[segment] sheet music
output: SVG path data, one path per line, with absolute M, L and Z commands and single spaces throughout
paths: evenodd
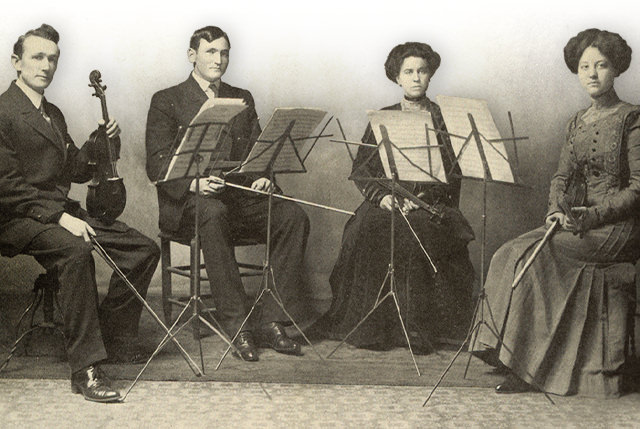
M 276 108 L 274 112 L 239 171 L 241 173 L 262 173 L 267 171 L 277 146 L 275 142 L 281 137 L 291 122 L 295 122 L 290 134 L 293 141 L 286 139 L 273 165 L 273 172 L 301 172 L 305 171 L 299 156 L 300 151 L 314 131 L 326 116 L 326 112 L 321 110 L 308 108 Z
M 438 145 L 437 138 L 430 113 L 425 111 L 398 111 L 390 110 L 374 111 L 367 111 L 376 140 L 379 144 L 383 140 L 379 125 L 385 125 L 390 139 L 393 144 L 392 151 L 400 180 L 419 182 L 439 182 L 447 183 L 446 175 L 442 160 L 440 147 L 428 147 Z M 383 146 L 379 146 L 379 152 L 386 175 L 391 179 L 391 174 L 388 163 L 387 153 Z
M 310 136 L 311 134 L 320 123 L 327 113 L 321 110 L 308 108 L 276 108 L 273 114 L 265 127 L 258 140 L 261 141 L 272 142 L 279 138 L 292 120 L 296 120 L 294 126 L 291 132 L 291 135 L 294 141 Z
M 231 149 L 230 144 L 225 144 L 226 128 L 231 120 L 238 114 L 247 108 L 242 99 L 214 98 L 205 102 L 198 113 L 193 119 L 174 154 L 173 154 L 163 181 L 173 180 L 185 177 L 195 177 L 198 167 L 195 162 L 191 162 L 195 150 L 199 147 L 199 154 L 201 159 L 199 166 L 201 175 L 210 164 L 211 159 L 224 161 L 228 159 Z
M 243 99 L 225 98 L 213 98 L 207 100 L 201 107 L 197 115 L 191 121 L 190 125 L 194 125 L 206 123 L 227 123 L 234 117 L 247 107 Z M 213 109 L 214 105 L 218 108 Z
M 436 97 L 449 132 L 466 138 L 473 131 L 468 117 L 469 112 L 473 117 L 481 137 L 481 143 L 493 181 L 499 181 L 514 183 L 514 178 L 508 158 L 504 142 L 496 142 L 490 143 L 485 140 L 502 139 L 494 122 L 486 100 L 443 96 Z M 464 151 L 459 158 L 459 164 L 463 175 L 483 179 L 484 175 L 482 160 L 476 142 L 473 138 L 464 147 Z M 464 139 L 451 136 L 451 143 L 457 157 L 464 146 Z

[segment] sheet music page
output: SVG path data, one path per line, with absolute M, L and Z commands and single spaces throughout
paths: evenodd
M 504 142 L 496 142 L 490 143 L 485 140 L 502 139 L 493 119 L 486 100 L 445 96 L 437 96 L 436 98 L 449 132 L 466 138 L 473 131 L 467 114 L 472 114 L 481 137 L 482 145 L 490 172 L 493 180 L 514 183 L 514 178 L 508 158 Z M 482 160 L 476 142 L 474 138 L 464 147 L 464 151 L 459 158 L 459 164 L 463 175 L 483 179 L 484 175 Z M 458 156 L 464 145 L 464 139 L 451 136 L 451 142 L 455 155 Z
M 294 126 L 291 132 L 291 137 L 295 140 L 310 136 L 315 129 L 320 123 L 327 113 L 321 110 L 309 108 L 276 108 L 274 112 L 261 134 L 258 140 L 265 141 L 274 141 L 280 137 L 292 120 L 296 120 Z
M 245 104 L 243 99 L 223 98 L 213 98 L 206 101 L 201 107 L 197 115 L 191 121 L 190 125 L 194 125 L 206 123 L 221 123 L 219 122 L 227 123 L 235 116 L 247 108 L 247 105 Z
M 194 151 L 199 145 L 199 153 L 201 159 L 199 167 L 202 174 L 207 167 L 216 167 L 210 165 L 211 159 L 218 160 L 227 160 L 231 149 L 229 143 L 224 145 L 227 125 L 236 115 L 247 108 L 242 99 L 214 98 L 205 102 L 198 113 L 191 122 L 177 149 L 172 156 L 164 181 L 178 179 L 184 177 L 192 177 L 196 175 L 198 166 L 190 161 Z
M 305 171 L 298 154 L 307 141 L 307 139 L 320 124 L 326 115 L 325 111 L 308 108 L 276 108 L 274 112 L 239 171 L 241 174 L 250 172 L 261 173 L 266 171 L 275 151 L 277 145 L 272 144 L 281 137 L 291 122 L 295 121 L 291 134 L 293 144 L 288 138 L 284 143 L 273 166 L 274 172 L 284 172 Z
M 430 113 L 425 111 L 403 111 L 385 110 L 367 112 L 376 140 L 379 144 L 382 140 L 380 125 L 385 125 L 390 140 L 396 147 L 391 147 L 400 180 L 419 182 L 439 182 L 447 183 L 446 175 L 442 160 L 440 147 L 427 147 L 427 143 L 436 146 L 438 142 Z M 379 152 L 386 175 L 391 179 L 391 174 L 386 151 L 383 146 L 379 146 Z

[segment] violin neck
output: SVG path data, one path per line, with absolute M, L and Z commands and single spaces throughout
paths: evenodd
M 104 122 L 105 120 L 105 125 L 109 123 L 109 116 L 107 107 L 106 98 L 105 96 L 101 96 L 100 98 L 102 111 L 102 115 Z

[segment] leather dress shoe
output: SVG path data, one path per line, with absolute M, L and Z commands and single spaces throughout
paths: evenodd
M 91 365 L 73 373 L 71 379 L 71 389 L 73 393 L 82 394 L 86 400 L 91 401 L 104 403 L 113 402 L 118 402 L 121 397 L 119 392 L 111 387 L 111 382 L 98 365 Z
M 234 351 L 233 355 L 240 358 L 245 361 L 249 361 L 254 362 L 259 360 L 259 358 L 255 345 L 252 333 L 249 331 L 241 331 L 234 342 L 234 344 L 238 352 Z
M 506 394 L 521 393 L 530 391 L 534 390 L 532 386 L 513 374 L 509 374 L 502 383 L 497 385 L 495 388 L 495 392 L 499 394 Z
M 272 322 L 262 326 L 258 331 L 257 335 L 259 346 L 271 348 L 277 352 L 287 354 L 302 356 L 303 354 L 301 349 L 301 345 L 287 336 L 282 325 L 277 322 Z

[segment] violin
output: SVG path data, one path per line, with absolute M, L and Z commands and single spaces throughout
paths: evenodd
M 395 192 L 399 195 L 410 200 L 430 214 L 431 219 L 439 223 L 444 219 L 445 215 L 444 211 L 439 206 L 430 204 L 422 200 L 413 194 L 408 190 L 400 185 L 401 184 L 395 183 Z M 393 189 L 392 188 L 392 184 L 387 181 L 382 181 L 376 181 L 389 190 Z
M 578 231 L 573 234 L 578 235 L 582 238 L 584 234 L 583 225 L 582 221 L 578 218 L 575 217 L 572 209 L 576 207 L 580 207 L 585 205 L 587 192 L 586 185 L 586 180 L 580 170 L 576 169 L 569 178 L 565 192 L 558 202 L 560 207 L 564 213 L 570 220 L 574 224 L 578 226 Z
M 101 74 L 98 70 L 93 70 L 89 75 L 90 85 L 95 91 L 93 95 L 100 99 L 104 125 L 100 125 L 97 130 L 91 133 L 88 143 L 89 166 L 92 172 L 92 178 L 88 186 L 88 191 L 86 199 L 86 205 L 89 215 L 107 224 L 112 224 L 122 213 L 126 205 L 126 189 L 122 178 L 118 176 L 117 167 L 118 153 L 120 146 L 120 137 L 113 138 L 107 137 L 106 126 L 110 120 L 108 113 L 105 94 L 106 86 L 102 85 Z

